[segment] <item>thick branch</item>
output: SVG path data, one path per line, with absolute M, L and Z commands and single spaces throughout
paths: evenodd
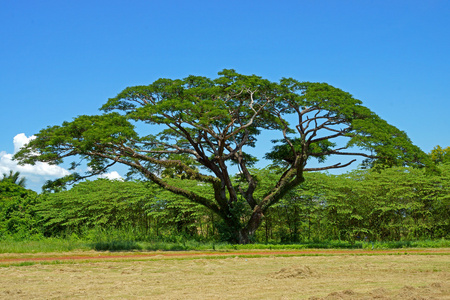
M 127 165 L 134 168 L 138 170 L 146 177 L 164 189 L 171 191 L 175 194 L 183 196 L 189 199 L 194 202 L 202 205 L 221 215 L 223 213 L 216 204 L 215 204 L 208 199 L 197 194 L 169 184 L 143 166 L 137 162 L 133 162 L 119 158 L 119 157 L 112 158 L 109 156 L 102 153 L 91 152 L 86 154 L 100 157 L 113 160 L 120 163 Z
M 350 161 L 350 162 L 343 165 L 340 163 L 338 163 L 334 165 L 324 167 L 316 168 L 304 168 L 304 170 L 305 172 L 310 171 L 321 171 L 326 170 L 339 168 L 343 168 L 348 166 L 357 160 L 355 159 L 353 160 Z

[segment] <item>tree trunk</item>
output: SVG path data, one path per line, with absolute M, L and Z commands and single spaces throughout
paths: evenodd
M 242 244 L 248 244 L 252 242 L 252 238 L 254 234 L 261 224 L 263 219 L 264 215 L 261 209 L 257 206 L 254 210 L 250 219 L 245 227 L 240 230 L 239 235 L 239 243 Z

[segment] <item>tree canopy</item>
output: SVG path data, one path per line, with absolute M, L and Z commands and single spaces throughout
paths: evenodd
M 24 187 L 13 181 L 13 178 L 4 178 L 4 180 L 0 180 L 0 239 L 1 239 L 9 235 L 26 236 L 30 234 L 37 233 L 39 230 L 39 225 L 35 216 L 34 206 L 36 205 L 37 194 L 33 191 L 25 189 Z M 20 173 L 14 173 L 18 175 Z
M 432 161 L 437 164 L 442 163 L 450 163 L 450 146 L 443 148 L 441 146 L 437 145 L 437 146 L 433 148 L 429 155 L 430 155 Z
M 26 179 L 23 177 L 20 178 L 20 172 L 13 172 L 11 169 L 9 173 L 10 174 L 4 173 L 2 179 L 0 179 L 1 182 L 6 181 L 10 181 L 22 187 L 25 187 L 26 183 Z
M 32 164 L 38 161 L 59 164 L 69 157 L 75 157 L 72 168 L 76 168 L 81 160 L 86 161 L 89 168 L 86 174 L 73 173 L 61 181 L 74 181 L 106 172 L 108 168 L 117 163 L 129 166 L 132 171 L 152 181 L 164 189 L 202 205 L 220 216 L 236 242 L 247 243 L 261 223 L 265 213 L 288 192 L 304 181 L 304 172 L 334 169 L 348 166 L 356 161 L 355 157 L 363 157 L 370 166 L 425 166 L 430 158 L 413 144 L 404 132 L 389 124 L 367 108 L 348 93 L 325 83 L 300 82 L 291 78 L 284 78 L 276 83 L 255 75 L 250 76 L 239 74 L 233 70 L 222 70 L 215 79 L 198 76 L 189 76 L 183 79 L 160 79 L 149 85 L 129 87 L 103 105 L 103 115 L 79 116 L 72 121 L 41 130 L 35 138 L 14 156 L 22 164 Z M 278 177 L 274 184 L 262 195 L 256 192 L 260 187 L 258 178 L 252 174 L 251 168 L 258 159 L 250 151 L 255 147 L 259 135 L 269 131 L 274 138 L 274 147 L 267 152 L 265 158 L 270 159 L 279 167 Z M 209 188 L 209 193 L 199 192 L 185 184 L 177 184 L 182 180 L 188 180 Z M 326 164 L 329 156 L 342 156 L 342 162 Z M 324 165 L 316 167 L 307 165 L 311 158 L 315 158 Z M 147 124 L 147 129 L 143 133 L 136 129 L 139 123 Z M 233 166 L 237 166 L 238 177 L 234 175 Z M 236 209 L 244 205 L 246 209 Z

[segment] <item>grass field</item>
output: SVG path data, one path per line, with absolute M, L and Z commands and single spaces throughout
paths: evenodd
M 139 254 L 133 253 L 84 252 L 0 255 L 0 299 L 7 299 L 274 299 L 450 299 L 450 249 L 440 251 L 435 249 L 429 251 L 423 250 L 416 252 L 393 251 L 389 252 L 317 251 L 282 254 L 268 251 L 251 253 L 233 252 L 218 252 L 205 254 L 188 252 Z M 38 261 L 43 256 L 46 260 Z

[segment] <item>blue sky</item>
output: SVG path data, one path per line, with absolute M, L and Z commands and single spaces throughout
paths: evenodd
M 58 125 L 81 114 L 97 114 L 100 106 L 127 86 L 148 84 L 159 78 L 182 78 L 190 74 L 214 77 L 223 68 L 233 68 L 244 74 L 256 74 L 275 81 L 283 77 L 292 77 L 298 80 L 325 82 L 349 92 L 390 123 L 407 132 L 413 142 L 428 153 L 435 145 L 450 146 L 449 96 L 450 48 L 450 1 L 364 1 L 232 1 L 12 1 L 2 0 L 0 4 L 0 119 L 2 126 L 0 133 L 0 174 L 9 169 L 18 170 L 29 179 L 29 187 L 39 191 L 43 181 L 63 174 L 65 170 L 42 165 L 37 168 L 20 168 L 8 159 L 25 140 L 48 125 Z

